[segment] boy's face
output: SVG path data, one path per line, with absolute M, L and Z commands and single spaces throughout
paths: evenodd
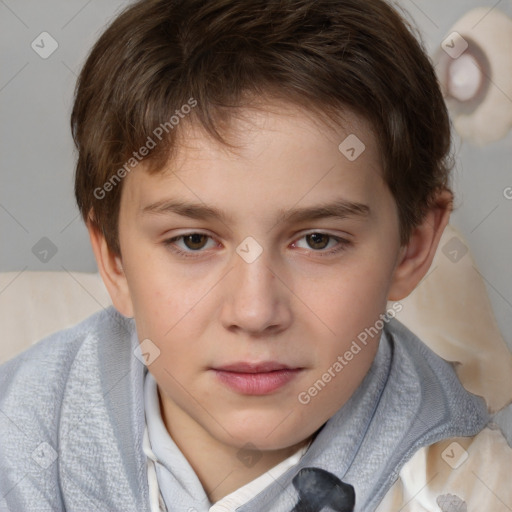
M 296 108 L 275 113 L 246 111 L 245 121 L 239 120 L 232 126 L 243 148 L 234 155 L 200 132 L 189 129 L 185 147 L 164 173 L 150 175 L 143 169 L 135 169 L 125 180 L 120 209 L 119 236 L 126 290 L 113 299 L 121 313 L 135 317 L 139 340 L 149 339 L 161 352 L 149 367 L 159 386 L 164 417 L 168 430 L 209 435 L 222 444 L 237 448 L 249 442 L 264 451 L 289 447 L 311 436 L 347 401 L 369 370 L 377 349 L 379 336 L 372 338 L 349 360 L 344 356 L 362 331 L 375 325 L 385 308 L 401 253 L 396 205 L 383 179 L 376 141 L 367 122 L 346 112 L 346 128 L 333 133 Z M 350 140 L 355 151 L 340 151 L 339 144 L 352 133 L 365 144 L 365 150 L 351 162 L 361 149 Z M 324 216 L 299 213 L 328 206 Z M 343 207 L 344 202 L 365 204 L 357 212 Z M 338 213 L 347 215 L 332 216 L 331 208 L 338 203 Z M 183 216 L 172 210 L 179 201 Z M 319 391 L 309 391 L 320 379 Z M 218 212 L 220 217 L 207 215 L 209 210 Z

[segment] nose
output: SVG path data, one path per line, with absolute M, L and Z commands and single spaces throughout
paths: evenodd
M 265 250 L 253 261 L 246 261 L 236 252 L 233 256 L 233 268 L 226 277 L 223 292 L 223 301 L 221 319 L 225 328 L 231 331 L 239 331 L 255 336 L 275 334 L 287 328 L 290 324 L 292 317 L 290 306 L 291 297 L 290 284 L 286 282 L 287 278 L 283 270 L 269 255 Z

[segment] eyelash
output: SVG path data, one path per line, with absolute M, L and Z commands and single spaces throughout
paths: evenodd
M 327 257 L 332 256 L 344 250 L 353 243 L 350 241 L 330 234 L 318 231 L 313 231 L 304 235 L 297 240 L 304 238 L 309 235 L 315 234 L 326 235 L 329 239 L 333 239 L 338 242 L 334 249 L 326 250 L 312 250 L 310 251 L 321 257 Z M 204 233 L 196 232 L 189 232 L 163 241 L 163 243 L 168 249 L 182 257 L 189 258 L 195 258 L 200 257 L 201 252 L 205 252 L 200 249 L 196 251 L 185 251 L 177 248 L 173 243 L 178 240 L 194 234 L 207 236 L 208 238 L 212 239 L 212 237 Z

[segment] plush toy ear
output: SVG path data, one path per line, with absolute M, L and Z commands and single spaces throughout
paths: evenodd
M 420 225 L 415 227 L 406 246 L 402 247 L 397 264 L 395 268 L 389 293 L 388 300 L 395 301 L 405 298 L 415 289 L 430 267 L 444 229 L 448 223 L 451 211 L 452 195 L 448 190 L 444 190 L 439 195 L 435 206 L 429 209 Z
M 502 11 L 485 7 L 479 7 L 468 12 L 447 31 L 447 36 L 433 57 L 443 94 L 456 130 L 463 139 L 469 140 L 480 147 L 504 138 L 509 132 L 512 126 L 512 85 L 510 51 L 512 44 L 512 18 Z
M 99 271 L 115 308 L 123 315 L 127 317 L 133 317 L 133 307 L 126 278 L 122 266 L 122 261 L 120 256 L 115 254 L 109 247 L 104 235 L 92 221 L 86 222 L 89 235 Z

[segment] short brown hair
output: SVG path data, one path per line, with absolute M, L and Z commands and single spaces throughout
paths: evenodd
M 78 154 L 74 193 L 84 221 L 90 219 L 103 231 L 110 248 L 119 254 L 118 218 L 123 176 L 127 173 L 126 162 L 145 145 L 157 126 L 165 126 L 165 137 L 144 158 L 155 172 L 172 156 L 183 122 L 172 126 L 169 119 L 193 100 L 195 104 L 185 121 L 198 124 L 220 143 L 229 144 L 222 135 L 222 126 L 252 98 L 271 96 L 283 99 L 333 121 L 347 108 L 369 120 L 377 136 L 382 159 L 384 178 L 396 202 L 400 224 L 401 244 L 406 243 L 413 228 L 420 223 L 427 209 L 434 205 L 439 190 L 448 189 L 451 138 L 449 117 L 433 67 L 419 37 L 406 19 L 383 0 L 143 0 L 130 5 L 109 26 L 94 46 L 79 76 L 71 119 L 72 131 Z

